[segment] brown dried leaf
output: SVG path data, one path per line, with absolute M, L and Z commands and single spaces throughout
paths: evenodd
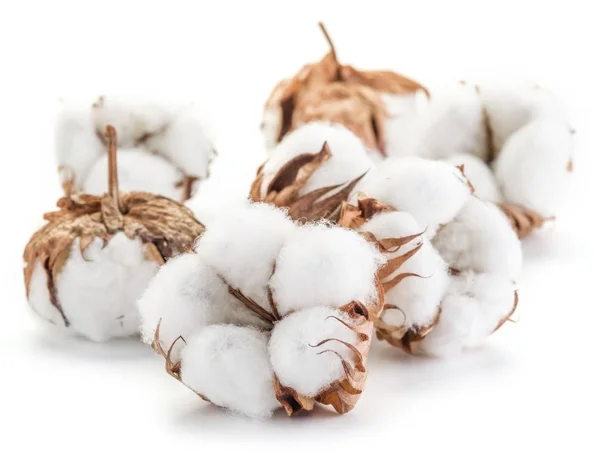
M 429 98 L 430 95 L 428 89 L 419 83 L 400 74 L 390 71 L 381 70 L 377 71 L 362 71 L 348 65 L 343 65 L 340 70 L 341 80 L 349 84 L 355 84 L 368 87 L 372 89 L 383 93 L 400 94 L 405 94 L 414 93 L 420 90 L 424 92 Z

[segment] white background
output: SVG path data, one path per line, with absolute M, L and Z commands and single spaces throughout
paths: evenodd
M 0 460 L 187 460 L 255 459 L 352 460 L 546 460 L 557 457 L 581 461 L 598 460 L 599 371 L 598 228 L 599 86 L 597 13 L 590 2 L 460 1 L 321 2 L 126 2 L 52 1 L 4 1 L 0 7 L 0 148 L 2 153 L 1 206 L 0 443 Z M 161 360 L 149 348 L 133 341 L 102 345 L 49 338 L 29 317 L 22 283 L 22 249 L 45 211 L 52 209 L 59 194 L 52 154 L 52 118 L 58 96 L 90 96 L 115 90 L 185 95 L 202 103 L 213 125 L 221 156 L 212 182 L 202 192 L 208 206 L 244 195 L 262 155 L 258 128 L 262 105 L 276 81 L 297 71 L 304 62 L 318 60 L 328 49 L 315 24 L 323 19 L 336 43 L 340 60 L 364 68 L 391 68 L 427 83 L 463 79 L 526 77 L 557 91 L 567 100 L 579 135 L 572 194 L 554 229 L 524 241 L 525 267 L 520 283 L 519 323 L 506 325 L 480 349 L 451 360 L 415 359 L 383 345 L 375 345 L 369 363 L 371 370 L 366 391 L 353 413 L 340 417 L 324 409 L 292 420 L 281 414 L 266 422 L 231 416 L 204 403 L 164 373 Z

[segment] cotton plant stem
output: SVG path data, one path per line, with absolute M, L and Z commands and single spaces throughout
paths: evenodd
M 123 210 L 120 198 L 118 183 L 117 151 L 117 134 L 115 129 L 111 124 L 106 126 L 105 134 L 108 152 L 108 192 L 109 196 L 113 201 L 120 213 L 123 213 Z

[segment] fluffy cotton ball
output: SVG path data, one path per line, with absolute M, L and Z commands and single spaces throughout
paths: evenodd
M 273 265 L 281 248 L 294 229 L 294 224 L 283 211 L 267 204 L 258 203 L 246 205 L 225 211 L 213 221 L 198 244 L 196 250 L 208 264 L 212 266 L 233 288 L 238 289 L 246 296 L 253 299 L 264 309 L 269 310 L 267 285 L 273 271 Z
M 322 164 L 310 177 L 307 182 L 301 190 L 302 195 L 320 188 L 345 183 L 353 180 L 362 175 L 373 167 L 373 163 L 368 157 L 364 146 L 359 138 L 342 125 L 323 122 L 311 122 L 299 127 L 285 136 L 271 153 L 268 160 L 263 167 L 263 181 L 261 189 L 261 197 L 265 197 L 270 182 L 284 165 L 296 156 L 303 154 L 314 154 L 320 152 L 326 141 L 332 153 L 332 157 Z
M 452 220 L 471 195 L 469 187 L 459 170 L 444 162 L 422 159 L 415 157 L 408 157 L 397 159 L 389 159 L 379 164 L 377 171 L 371 173 L 365 180 L 364 184 L 356 191 L 361 191 L 401 211 L 405 211 L 411 214 L 422 228 L 428 227 L 426 235 L 430 236 L 434 233 L 440 224 L 444 224 Z
M 264 326 L 264 323 L 230 294 L 227 287 L 214 270 L 203 262 L 200 256 L 194 253 L 186 253 L 169 260 L 151 281 L 138 303 L 139 312 L 142 320 L 141 331 L 147 344 L 153 341 L 156 328 L 160 321 L 160 340 L 167 349 L 180 336 L 186 339 L 195 331 L 210 324 L 223 323 Z
M 71 247 L 69 257 L 56 279 L 56 292 L 57 300 L 70 324 L 69 329 L 94 341 L 105 341 L 111 338 L 131 336 L 138 331 L 139 319 L 135 303 L 159 267 L 156 263 L 145 259 L 141 240 L 129 240 L 123 233 L 117 233 L 104 248 L 101 239 L 95 239 L 81 255 L 79 238 L 75 239 Z M 44 318 L 57 325 L 65 324 L 57 309 L 50 302 L 46 276 L 37 262 L 29 289 L 29 300 L 34 310 Z
M 563 121 L 551 119 L 541 119 L 532 122 L 515 132 L 506 142 L 496 159 L 494 169 L 500 188 L 507 201 L 523 205 L 532 209 L 544 216 L 549 217 L 554 215 L 564 193 L 565 187 L 568 183 L 570 161 L 572 160 L 573 142 L 573 137 L 569 128 Z
M 377 249 L 356 233 L 347 229 L 320 224 L 301 226 L 287 239 L 277 257 L 276 270 L 270 281 L 279 314 L 283 316 L 293 310 L 304 309 L 318 305 L 341 306 L 352 301 L 367 303 L 376 295 L 374 276 L 383 259 Z
M 396 270 L 388 279 L 391 279 L 402 273 L 413 273 L 423 277 L 407 277 L 386 292 L 386 304 L 395 305 L 398 309 L 388 309 L 382 315 L 382 319 L 388 324 L 396 326 L 427 326 L 432 323 L 438 312 L 438 307 L 447 287 L 449 279 L 447 265 L 434 248 L 429 240 L 423 237 L 419 237 L 406 244 L 401 246 L 396 252 L 385 254 L 388 260 L 401 256 L 421 245 L 420 249 Z M 414 219 L 406 212 L 386 212 L 375 215 L 361 227 L 361 231 L 371 232 L 377 239 L 396 238 L 418 234 L 422 231 Z
M 476 195 L 483 200 L 495 202 L 502 202 L 503 198 L 493 173 L 489 166 L 479 158 L 470 154 L 456 154 L 445 160 L 455 166 L 463 166 L 465 175 L 474 187 Z
M 332 383 L 345 377 L 345 373 L 341 358 L 351 363 L 355 359 L 352 351 L 346 346 L 339 342 L 334 340 L 317 347 L 320 342 L 327 339 L 336 339 L 355 345 L 357 341 L 357 334 L 334 318 L 336 317 L 346 322 L 351 323 L 347 315 L 336 309 L 324 307 L 315 307 L 290 314 L 277 323 L 273 329 L 268 349 L 271 362 L 274 372 L 283 386 L 290 387 L 303 396 L 313 397 Z
M 503 276 L 468 272 L 452 278 L 449 290 L 442 303 L 442 308 L 439 321 L 433 330 L 420 342 L 416 343 L 416 351 L 441 356 L 456 354 L 466 347 L 473 347 L 478 345 L 497 328 L 500 323 L 509 316 L 514 308 L 515 298 L 515 284 Z
M 436 248 L 451 267 L 458 270 L 470 270 L 482 273 L 493 273 L 502 275 L 509 279 L 515 280 L 520 272 L 522 264 L 522 253 L 520 243 L 508 220 L 498 207 L 491 203 L 482 201 L 475 197 L 471 197 L 456 218 L 440 230 L 433 242 Z
M 234 412 L 253 417 L 269 418 L 273 411 L 281 406 L 276 399 L 273 386 L 273 372 L 268 360 L 266 333 L 251 328 L 226 325 L 215 325 L 206 327 L 186 339 L 187 345 L 183 348 L 181 367 L 182 380 L 186 385 L 218 406 L 226 407 Z
M 119 187 L 122 192 L 129 191 L 142 191 L 162 195 L 179 201 L 182 196 L 182 189 L 175 186 L 181 181 L 181 172 L 172 164 L 163 158 L 154 154 L 142 148 L 126 148 L 118 151 L 118 165 Z M 108 168 L 108 155 L 103 155 L 93 164 L 83 184 L 83 190 L 89 194 L 101 195 L 107 192 L 108 188 L 107 174 Z
M 385 122 L 385 148 L 387 156 L 392 157 L 401 157 L 414 155 L 421 140 L 422 133 L 426 126 L 428 120 L 426 116 L 428 101 L 423 91 L 418 91 L 414 93 L 402 95 L 381 94 L 388 116 Z

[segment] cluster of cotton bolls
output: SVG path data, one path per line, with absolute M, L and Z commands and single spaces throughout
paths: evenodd
M 376 274 L 384 259 L 375 247 L 356 232 L 330 224 L 316 223 L 301 225 L 291 220 L 283 210 L 266 204 L 245 204 L 221 213 L 197 242 L 194 251 L 174 258 L 161 268 L 138 303 L 142 319 L 142 331 L 146 341 L 166 357 L 168 372 L 207 401 L 235 412 L 256 417 L 269 417 L 274 410 L 283 406 L 290 415 L 301 409 L 310 411 L 316 402 L 330 404 L 340 413 L 350 411 L 360 396 L 366 376 L 365 362 L 369 348 L 373 321 L 380 311 L 382 301 Z
M 106 192 L 106 175 L 108 159 L 106 155 L 106 141 L 103 135 L 104 127 L 109 124 L 115 127 L 119 135 L 119 173 L 122 190 L 151 192 L 178 200 L 186 200 L 196 191 L 198 181 L 208 177 L 210 164 L 216 152 L 208 133 L 206 123 L 195 105 L 176 102 L 158 102 L 146 99 L 117 96 L 102 96 L 95 102 L 66 101 L 62 103 L 57 117 L 55 153 L 61 181 L 66 194 L 82 192 L 99 195 Z

